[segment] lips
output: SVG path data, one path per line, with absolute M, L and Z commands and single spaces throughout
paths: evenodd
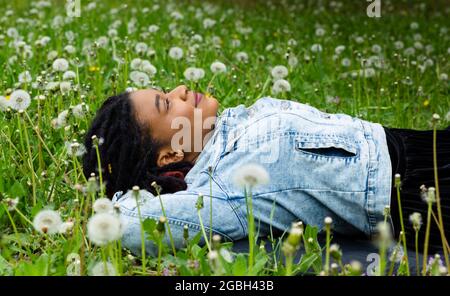
M 195 107 L 197 107 L 199 102 L 200 102 L 203 96 L 204 95 L 195 92 L 194 95 L 195 93 Z

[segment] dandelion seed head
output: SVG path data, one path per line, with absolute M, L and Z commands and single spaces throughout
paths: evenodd
M 41 233 L 52 234 L 54 234 L 58 232 L 61 224 L 62 224 L 62 220 L 59 213 L 53 210 L 45 209 L 47 210 L 42 210 L 34 217 L 33 221 L 33 225 L 36 230 Z

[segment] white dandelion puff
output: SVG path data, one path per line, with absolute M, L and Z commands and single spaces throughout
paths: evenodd
M 78 143 L 77 141 L 72 142 L 66 141 L 65 144 L 66 149 L 69 156 L 78 156 L 76 157 L 82 156 L 85 152 L 86 154 L 86 149 L 84 145 L 82 143 Z
M 136 43 L 135 47 L 135 51 L 137 54 L 141 54 L 147 51 L 148 47 L 149 46 L 145 43 L 143 42 L 139 42 L 137 43 Z
M 314 52 L 321 52 L 322 50 L 322 46 L 319 44 L 313 44 L 311 47 L 311 51 Z
M 151 77 L 153 77 L 157 72 L 157 71 L 156 67 L 147 60 L 143 60 L 141 65 L 140 68 L 140 70 L 144 72 L 150 76 Z
M 32 81 L 32 77 L 29 71 L 25 71 L 21 73 L 20 73 L 18 77 L 19 82 L 22 83 L 30 83 Z
M 13 109 L 18 110 L 26 110 L 29 106 L 31 102 L 31 98 L 29 94 L 26 91 L 19 89 L 13 92 L 10 96 L 9 102 L 9 106 Z
M 73 71 L 69 70 L 69 71 L 64 72 L 63 77 L 62 75 L 63 80 L 72 80 L 76 78 L 76 73 Z
M 351 60 L 348 58 L 343 58 L 341 61 L 341 65 L 344 67 L 348 67 L 351 66 Z
M 284 92 L 290 92 L 291 90 L 291 86 L 289 82 L 287 80 L 283 79 L 279 79 L 275 81 L 272 87 L 272 93 L 274 94 L 278 94 Z
M 61 225 L 62 224 L 62 220 L 59 213 L 53 210 L 47 210 L 49 209 L 45 210 L 41 210 L 34 218 L 33 221 L 33 225 L 36 230 L 41 233 L 52 234 L 58 233 Z
M 143 61 L 139 58 L 134 58 L 130 63 L 130 65 L 131 69 L 135 70 L 139 70 L 141 66 L 142 62 Z
M 58 230 L 59 233 L 64 234 L 68 232 L 73 229 L 74 223 L 75 222 L 69 221 L 65 222 L 63 222 L 60 226 Z
M 240 167 L 236 172 L 234 176 L 234 184 L 239 187 L 250 186 L 263 185 L 269 183 L 269 174 L 265 168 L 258 164 L 247 164 Z
M 272 76 L 275 80 L 285 78 L 288 74 L 288 70 L 285 66 L 281 65 L 277 65 L 272 68 L 271 73 Z
M 235 58 L 240 62 L 248 62 L 248 54 L 245 52 L 241 51 L 241 52 L 236 53 Z
M 226 65 L 223 63 L 219 61 L 216 61 L 211 64 L 210 69 L 214 74 L 221 73 L 225 73 L 227 70 Z
M 186 79 L 192 81 L 197 81 L 204 77 L 204 70 L 199 68 L 193 67 L 188 67 L 184 72 L 183 74 Z
M 345 49 L 346 47 L 344 45 L 340 45 L 336 47 L 335 50 L 336 55 L 340 55 Z
M 120 219 L 116 215 L 109 213 L 98 213 L 90 218 L 87 226 L 88 230 L 88 236 L 91 241 L 95 244 L 101 246 L 108 244 L 110 242 L 115 241 L 121 238 L 122 234 L 122 227 Z
M 96 213 L 112 213 L 114 208 L 112 203 L 110 199 L 106 198 L 98 198 L 94 203 L 93 208 Z
M 68 94 L 70 91 L 72 87 L 71 82 L 69 81 L 61 81 L 59 85 L 61 93 L 64 94 Z
M 179 47 L 171 47 L 169 50 L 169 57 L 175 60 L 180 60 L 183 56 L 183 50 Z
M 59 58 L 55 60 L 52 65 L 53 69 L 58 72 L 63 72 L 68 70 L 69 64 L 67 60 L 63 58 Z
M 74 116 L 74 117 L 79 119 L 84 118 L 85 115 L 88 110 L 89 112 L 89 107 L 88 105 L 84 103 L 81 103 L 73 107 L 72 112 L 72 113 Z
M 133 71 L 130 73 L 130 77 L 134 84 L 139 87 L 144 87 L 148 85 L 149 83 L 149 77 L 146 73 L 138 71 Z

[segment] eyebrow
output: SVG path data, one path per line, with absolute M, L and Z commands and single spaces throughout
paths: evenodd
M 160 95 L 158 94 L 156 94 L 155 104 L 156 108 L 158 111 L 159 114 L 160 112 L 159 106 L 160 102 Z

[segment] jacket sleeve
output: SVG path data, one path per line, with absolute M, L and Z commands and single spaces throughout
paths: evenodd
M 141 190 L 137 200 L 131 189 L 119 198 L 114 197 L 113 201 L 120 212 L 120 216 L 123 228 L 122 245 L 127 248 L 136 255 L 141 255 L 141 230 L 137 204 L 138 200 L 141 219 L 142 222 L 148 218 L 157 220 L 164 215 L 160 204 L 162 204 L 168 223 L 166 223 L 164 241 L 167 246 L 171 247 L 168 229 L 170 227 L 176 250 L 185 247 L 183 236 L 183 229 L 184 225 L 188 226 L 190 239 L 201 231 L 201 226 L 198 212 L 195 206 L 198 199 L 198 193 L 186 191 L 181 191 L 174 193 L 160 195 L 160 198 L 145 190 Z M 213 233 L 221 236 L 223 241 L 231 241 L 238 240 L 244 237 L 244 228 L 234 209 L 226 199 L 212 197 L 212 227 L 210 224 L 210 196 L 204 193 L 204 207 L 200 209 L 200 213 L 205 231 L 208 237 L 211 227 Z M 152 256 L 156 256 L 158 251 L 157 246 L 153 240 L 149 240 L 147 234 L 145 234 L 146 239 L 145 244 L 146 252 Z M 202 245 L 206 244 L 202 234 L 200 243 Z

